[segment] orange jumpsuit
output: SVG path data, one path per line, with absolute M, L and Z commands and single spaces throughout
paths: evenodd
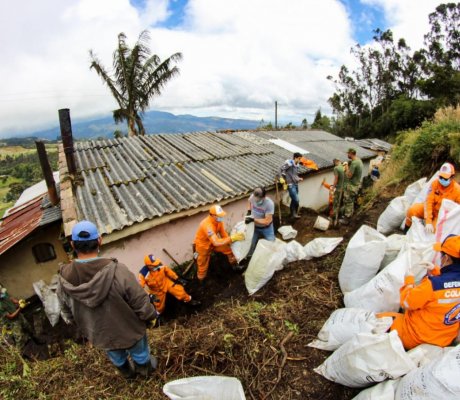
M 150 267 L 145 266 L 139 271 L 138 280 L 141 286 L 145 289 L 147 293 L 155 295 L 158 301 L 154 303 L 155 307 L 160 314 L 164 311 L 166 303 L 166 294 L 169 293 L 176 297 L 177 299 L 188 303 L 191 299 L 191 295 L 187 294 L 182 285 L 174 282 L 178 279 L 178 275 L 173 270 L 167 266 L 160 265 L 155 267 Z
M 391 330 L 396 330 L 406 350 L 412 349 L 422 343 L 426 343 L 444 347 L 450 345 L 457 335 L 459 330 L 460 312 L 460 264 L 452 264 L 442 268 L 441 273 L 437 267 L 433 272 L 433 276 L 426 276 L 419 285 L 414 286 L 414 276 L 407 276 L 404 284 L 400 291 L 400 304 L 405 310 L 405 314 L 398 314 L 391 326 Z M 378 316 L 386 315 L 383 313 Z
M 442 199 L 448 199 L 460 204 L 460 185 L 454 181 L 452 176 L 452 182 L 446 187 L 444 187 L 440 184 L 438 179 L 434 180 L 432 184 L 425 203 L 416 203 L 411 206 L 407 212 L 405 224 L 409 227 L 412 223 L 412 216 L 422 219 L 425 219 L 425 224 L 432 224 L 436 226 L 438 215 L 441 205 Z
M 329 190 L 328 206 L 329 208 L 329 216 L 332 217 L 334 216 L 334 202 L 335 190 L 334 185 L 331 185 L 326 182 L 324 182 L 322 183 L 323 187 L 324 187 Z
M 235 264 L 236 260 L 230 247 L 231 239 L 225 230 L 223 222 L 218 222 L 210 215 L 202 220 L 196 233 L 194 241 L 195 249 L 198 254 L 197 263 L 197 279 L 202 280 L 206 277 L 212 251 L 220 252 L 226 255 L 231 264 Z

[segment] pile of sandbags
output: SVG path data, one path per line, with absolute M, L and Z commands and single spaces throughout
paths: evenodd
M 435 241 L 442 241 L 450 234 L 460 234 L 460 205 L 449 200 L 443 200 L 439 213 L 435 234 L 427 234 L 422 222 L 415 217 L 407 235 L 394 234 L 386 237 L 381 233 L 390 233 L 403 224 L 407 208 L 415 202 L 423 202 L 435 176 L 428 182 L 423 178 L 408 187 L 404 195 L 394 201 L 380 218 L 377 230 L 363 225 L 350 240 L 339 273 L 339 283 L 343 293 L 345 308 L 337 310 L 332 314 L 318 334 L 318 338 L 312 341 L 309 346 L 335 352 L 314 371 L 335 382 L 351 387 L 367 387 L 373 385 L 356 396 L 357 400 L 377 399 L 381 400 L 444 399 L 460 399 L 460 345 L 454 348 L 442 348 L 426 344 L 418 346 L 406 353 L 396 331 L 388 332 L 392 322 L 391 317 L 377 318 L 377 312 L 397 312 L 400 308 L 399 290 L 408 274 L 414 275 L 417 284 L 426 276 L 426 262 L 440 263 L 432 247 Z

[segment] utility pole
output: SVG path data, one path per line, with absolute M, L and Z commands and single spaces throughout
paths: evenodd
M 279 129 L 278 128 L 277 123 L 277 101 L 275 101 L 275 130 Z

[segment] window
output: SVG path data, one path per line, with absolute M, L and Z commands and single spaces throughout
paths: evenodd
M 40 243 L 36 245 L 32 247 L 32 249 L 35 259 L 37 263 L 45 262 L 56 258 L 56 255 L 54 247 L 49 243 Z

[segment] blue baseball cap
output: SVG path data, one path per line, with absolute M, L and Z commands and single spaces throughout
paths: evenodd
M 84 241 L 95 240 L 99 238 L 99 234 L 97 228 L 95 224 L 86 220 L 84 220 L 79 222 L 73 227 L 72 232 L 72 241 Z

